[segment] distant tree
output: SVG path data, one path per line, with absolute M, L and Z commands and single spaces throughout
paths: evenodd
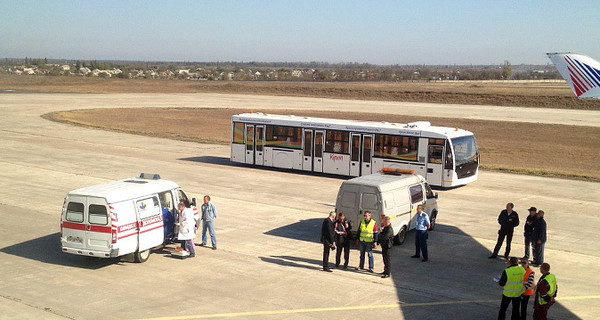
M 506 61 L 505 59 L 502 73 L 502 77 L 505 81 L 506 80 L 510 79 L 512 72 L 512 70 L 510 62 L 507 59 Z

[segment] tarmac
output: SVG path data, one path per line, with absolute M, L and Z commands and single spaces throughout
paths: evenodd
M 47 121 L 39 116 L 50 111 L 110 107 L 212 107 L 267 109 L 311 109 L 336 108 L 343 111 L 395 113 L 461 117 L 465 114 L 495 120 L 600 126 L 600 112 L 478 106 L 473 113 L 465 106 L 434 105 L 260 96 L 205 94 L 110 94 L 105 95 L 1 93 L 0 100 L 0 214 L 4 218 L 0 235 L 0 319 L 198 319 L 213 318 L 236 319 L 339 319 L 362 318 L 419 319 L 496 319 L 502 290 L 492 279 L 506 267 L 504 259 L 487 259 L 495 243 L 498 227 L 497 214 L 511 201 L 523 222 L 530 205 L 546 211 L 548 230 L 545 258 L 559 282 L 559 297 L 550 310 L 549 319 L 600 319 L 600 290 L 596 283 L 600 273 L 600 185 L 596 183 L 482 171 L 477 182 L 462 187 L 439 191 L 438 224 L 429 239 L 430 262 L 412 259 L 414 234 L 409 231 L 405 244 L 392 249 L 392 278 L 382 279 L 377 275 L 351 270 L 320 271 L 322 246 L 318 241 L 321 222 L 334 207 L 336 194 L 343 177 L 267 169 L 230 163 L 228 146 L 191 143 L 84 128 Z M 60 213 L 66 192 L 77 188 L 135 176 L 142 172 L 158 173 L 165 179 L 176 181 L 189 195 L 199 198 L 208 193 L 219 210 L 216 228 L 218 251 L 197 247 L 196 258 L 181 260 L 171 258 L 166 250 L 156 250 L 144 264 L 133 263 L 131 257 L 120 259 L 97 259 L 65 254 L 60 251 Z M 522 224 L 515 229 L 511 255 L 523 256 Z M 375 251 L 375 272 L 383 270 L 381 254 Z M 351 250 L 350 267 L 358 266 L 358 250 Z

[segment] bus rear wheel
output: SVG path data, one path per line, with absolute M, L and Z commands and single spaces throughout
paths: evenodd
M 148 260 L 150 253 L 150 249 L 145 250 L 140 252 L 139 250 L 135 252 L 134 257 L 135 262 L 142 263 Z
M 399 245 L 400 245 L 404 243 L 406 238 L 406 226 L 403 226 L 402 228 L 394 238 L 394 244 Z

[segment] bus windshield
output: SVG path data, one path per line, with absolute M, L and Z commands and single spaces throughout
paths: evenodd
M 456 164 L 458 165 L 467 163 L 477 161 L 477 156 L 478 152 L 474 136 L 466 136 L 462 137 L 451 139 L 454 151 Z

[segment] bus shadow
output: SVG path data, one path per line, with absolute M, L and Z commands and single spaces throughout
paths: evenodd
M 116 258 L 107 259 L 82 256 L 63 253 L 61 250 L 60 237 L 59 233 L 54 233 L 39 238 L 30 240 L 0 249 L 0 252 L 49 264 L 60 265 L 88 269 L 99 269 L 111 265 L 120 263 L 122 259 Z
M 506 259 L 487 259 L 491 251 L 457 227 L 438 223 L 435 230 L 430 232 L 428 241 L 429 261 L 425 262 L 410 257 L 415 253 L 414 239 L 415 231 L 408 231 L 404 245 L 395 246 L 391 249 L 392 273 L 391 278 L 396 291 L 398 301 L 402 301 L 401 309 L 405 319 L 496 319 L 503 290 L 492 278 L 496 275 L 501 274 L 506 266 Z M 319 243 L 322 221 L 322 217 L 300 221 L 265 232 L 268 235 L 310 242 Z M 261 257 L 262 261 L 287 267 L 304 268 L 320 271 L 322 262 L 314 257 L 321 256 L 323 246 L 315 246 L 316 251 L 312 258 L 296 256 L 277 256 Z M 383 270 L 382 256 L 379 247 L 375 251 L 375 274 L 355 270 L 359 259 L 359 253 L 356 247 L 352 244 L 348 270 L 349 274 L 356 273 L 372 276 Z M 550 311 L 550 319 L 580 319 L 557 301 Z M 528 318 L 532 317 L 533 307 L 533 299 L 529 299 Z M 335 253 L 330 254 L 330 266 L 334 265 Z M 532 268 L 536 274 L 536 282 L 540 275 L 539 268 Z M 521 253 L 518 246 L 515 242 L 513 251 Z
M 289 173 L 301 175 L 321 177 L 332 178 L 343 180 L 349 179 L 354 177 L 337 175 L 333 174 L 299 170 L 295 169 L 278 168 L 274 167 L 259 166 L 248 164 L 243 163 L 233 162 L 227 157 L 205 156 L 198 157 L 194 157 L 180 158 L 176 160 L 195 162 L 218 165 L 230 167 L 238 167 L 251 169 L 258 170 L 265 170 L 274 172 Z

